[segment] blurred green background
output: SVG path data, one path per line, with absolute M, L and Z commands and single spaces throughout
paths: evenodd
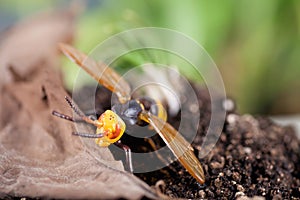
M 181 32 L 191 37 L 204 47 L 215 62 L 222 74 L 228 96 L 235 98 L 240 113 L 267 114 L 277 115 L 300 113 L 300 23 L 300 2 L 296 0 L 250 0 L 235 1 L 231 0 L 224 1 L 212 0 L 208 1 L 190 0 L 185 1 L 175 0 L 154 0 L 150 1 L 140 0 L 114 1 L 107 0 L 103 1 L 57 1 L 43 0 L 17 1 L 1 0 L 0 5 L 0 27 L 2 31 L 17 21 L 29 15 L 49 9 L 60 7 L 67 7 L 76 2 L 85 8 L 78 19 L 78 26 L 75 41 L 75 46 L 84 51 L 88 52 L 97 44 L 113 34 L 130 28 L 150 26 L 170 28 Z M 70 87 L 72 77 L 77 73 L 66 66 L 64 70 L 68 73 L 67 83 Z

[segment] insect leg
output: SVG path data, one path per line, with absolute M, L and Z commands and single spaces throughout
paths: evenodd
M 97 127 L 99 124 L 98 120 L 93 118 L 95 117 L 93 116 L 87 116 L 77 108 L 77 106 L 73 103 L 72 99 L 67 96 L 65 96 L 65 99 L 70 106 L 73 110 L 81 119 L 87 123 L 92 124 Z
M 77 107 L 73 102 L 72 99 L 67 96 L 65 96 L 65 99 L 70 106 L 78 116 L 83 117 L 85 116 Z
M 101 138 L 105 135 L 101 134 L 96 134 L 84 133 L 76 132 L 72 132 L 72 135 L 83 137 L 90 138 Z
M 156 155 L 159 160 L 167 166 L 169 165 L 169 168 L 175 172 L 176 174 L 177 170 L 175 168 L 168 164 L 168 162 L 171 162 L 171 160 L 167 158 L 165 158 L 160 154 L 159 154 L 157 150 L 158 150 L 155 144 L 155 143 L 152 138 L 145 138 L 144 140 L 150 145 L 153 151 Z
M 73 117 L 60 113 L 56 111 L 53 111 L 52 114 L 53 115 L 60 118 L 70 121 L 77 123 L 86 122 L 82 119 L 74 119 Z
M 122 144 L 121 140 L 119 140 L 115 143 L 116 145 L 117 146 L 121 148 L 125 151 L 126 160 L 126 164 L 128 169 L 132 174 L 133 172 L 132 157 L 131 151 L 130 147 L 129 147 L 126 145 Z

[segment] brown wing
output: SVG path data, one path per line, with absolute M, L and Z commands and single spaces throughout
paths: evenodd
M 83 53 L 69 45 L 61 43 L 60 42 L 59 47 L 64 54 L 71 60 L 82 68 L 89 74 L 97 81 L 102 85 L 108 89 L 116 94 L 118 98 L 121 103 L 125 103 L 126 101 L 130 100 L 130 92 L 131 92 L 129 84 L 112 69 L 105 64 L 103 63 L 99 63 L 89 57 Z
M 156 131 L 161 137 L 173 153 L 178 159 L 180 162 L 195 179 L 201 184 L 205 183 L 205 178 L 203 170 L 201 165 L 199 161 L 194 154 L 192 146 L 183 138 L 183 136 L 168 123 L 164 121 L 158 117 L 151 114 L 147 112 L 143 112 L 140 114 L 140 118 L 145 121 L 149 123 Z

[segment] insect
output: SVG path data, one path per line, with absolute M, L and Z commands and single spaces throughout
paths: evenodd
M 74 111 L 80 118 L 81 121 L 94 125 L 97 129 L 95 134 L 74 132 L 73 135 L 91 138 L 95 138 L 95 142 L 101 147 L 106 147 L 113 143 L 125 150 L 126 156 L 126 161 L 129 166 L 129 170 L 132 172 L 131 152 L 129 147 L 121 143 L 120 139 L 126 129 L 125 121 L 130 124 L 134 124 L 141 125 L 146 123 L 153 127 L 186 170 L 201 184 L 204 184 L 205 178 L 201 164 L 194 154 L 191 144 L 187 142 L 181 134 L 166 121 L 166 115 L 162 113 L 159 107 L 148 106 L 153 105 L 155 101 L 148 97 L 143 97 L 136 99 L 131 99 L 131 90 L 129 84 L 116 72 L 105 64 L 97 62 L 78 50 L 66 44 L 60 44 L 59 46 L 62 52 L 71 60 L 81 67 L 99 83 L 117 95 L 119 103 L 112 106 L 111 110 L 106 110 L 98 119 L 94 119 L 83 114 L 75 105 L 70 98 L 66 97 L 68 103 Z M 78 120 L 53 110 L 53 115 L 76 123 Z

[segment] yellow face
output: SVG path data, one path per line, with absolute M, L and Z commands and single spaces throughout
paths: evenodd
M 124 122 L 117 114 L 110 110 L 107 110 L 99 117 L 98 122 L 99 120 L 99 125 L 96 132 L 98 134 L 103 134 L 104 136 L 105 137 L 95 139 L 97 144 L 102 147 L 105 147 L 119 140 L 123 134 L 126 128 L 126 126 Z

